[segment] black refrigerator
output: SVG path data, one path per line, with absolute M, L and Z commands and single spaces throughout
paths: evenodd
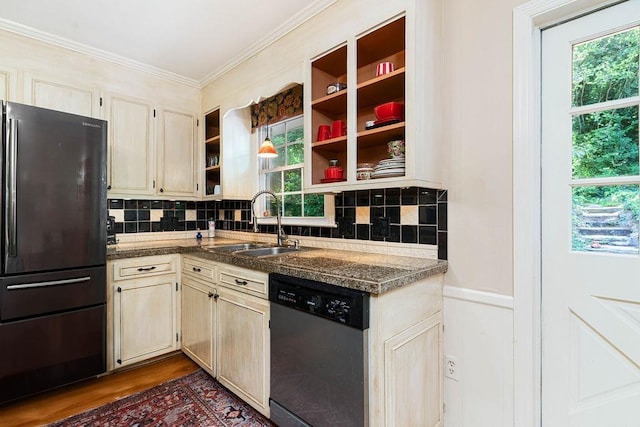
M 0 404 L 6 402 L 103 373 L 106 369 L 106 179 L 107 123 L 101 120 L 9 102 L 0 102 L 2 125 L 1 221 L 0 318 Z

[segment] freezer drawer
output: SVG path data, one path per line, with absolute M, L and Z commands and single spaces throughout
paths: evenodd
M 50 313 L 65 311 L 95 305 L 106 303 L 106 267 L 98 267 L 37 274 L 32 274 L 0 278 L 0 322 L 21 319 L 32 316 L 38 316 Z
M 0 340 L 2 347 L 0 354 L 0 403 L 8 401 L 104 373 L 106 369 L 105 304 L 100 306 L 53 315 L 6 323 L 0 323 Z

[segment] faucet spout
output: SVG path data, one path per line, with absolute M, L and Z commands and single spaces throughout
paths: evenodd
M 254 207 L 256 199 L 261 195 L 266 194 L 271 195 L 275 199 L 277 208 L 277 214 L 276 218 L 277 222 L 277 245 L 282 246 L 284 241 L 288 238 L 287 234 L 283 230 L 281 222 L 281 204 L 279 199 L 276 194 L 269 190 L 261 190 L 256 193 L 253 197 L 251 201 L 251 215 L 253 223 L 253 231 L 257 233 L 258 229 L 257 218 L 254 211 Z

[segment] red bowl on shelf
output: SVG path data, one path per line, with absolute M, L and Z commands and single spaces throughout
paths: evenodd
M 404 104 L 397 102 L 388 102 L 374 107 L 374 112 L 378 120 L 382 121 L 391 120 L 404 120 Z

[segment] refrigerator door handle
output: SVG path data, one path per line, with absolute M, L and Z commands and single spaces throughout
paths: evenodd
M 41 282 L 28 283 L 24 284 L 8 285 L 5 289 L 9 290 L 26 289 L 53 286 L 64 284 L 68 284 L 84 282 L 91 280 L 91 276 L 87 276 L 83 277 L 70 279 L 57 280 L 53 281 Z
M 14 119 L 9 119 L 9 131 L 7 136 L 6 157 L 8 161 L 7 176 L 7 190 L 8 194 L 6 218 L 7 217 L 6 233 L 8 241 L 7 244 L 7 257 L 17 257 L 17 229 L 16 218 L 17 214 L 16 197 L 17 181 L 16 183 L 17 155 L 17 145 L 18 121 Z

